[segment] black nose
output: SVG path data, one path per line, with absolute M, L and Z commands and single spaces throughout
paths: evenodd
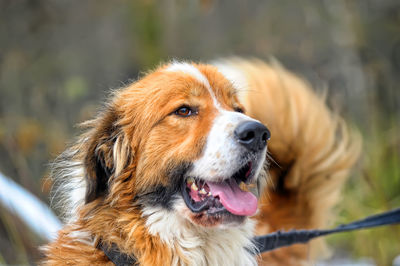
M 234 131 L 235 139 L 241 144 L 247 148 L 254 151 L 258 151 L 263 149 L 266 145 L 267 141 L 270 137 L 270 133 L 268 129 L 262 124 L 258 122 L 254 121 L 247 121 L 239 124 Z

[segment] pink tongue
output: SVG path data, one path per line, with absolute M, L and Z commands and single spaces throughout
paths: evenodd
M 250 192 L 246 192 L 241 190 L 235 180 L 231 179 L 226 181 L 217 183 L 218 182 L 207 182 L 208 185 L 213 196 L 219 196 L 220 201 L 227 210 L 233 214 L 241 216 L 249 216 L 254 215 L 257 209 L 257 198 Z

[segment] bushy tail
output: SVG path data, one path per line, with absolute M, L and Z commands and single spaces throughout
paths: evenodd
M 269 154 L 269 174 L 271 181 L 261 196 L 257 230 L 257 234 L 264 234 L 281 229 L 287 230 L 297 228 L 323 228 L 327 226 L 328 222 L 332 222 L 330 212 L 339 199 L 341 188 L 347 177 L 350 169 L 356 161 L 360 152 L 361 142 L 358 134 L 348 128 L 343 120 L 328 109 L 324 101 L 324 97 L 317 96 L 306 82 L 288 71 L 276 62 L 268 64 L 258 60 L 251 60 L 233 59 L 222 63 L 230 67 L 231 71 L 239 71 L 243 76 L 238 78 L 241 87 L 246 87 L 240 94 L 248 114 L 264 123 L 271 130 L 271 139 L 268 146 Z M 317 253 L 321 243 L 313 241 L 310 245 L 298 245 L 263 254 L 263 263 L 270 265 L 274 262 L 280 265 L 301 265 L 300 260 L 306 261 Z

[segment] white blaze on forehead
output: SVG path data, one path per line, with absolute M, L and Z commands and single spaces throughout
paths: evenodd
M 175 72 L 182 72 L 189 75 L 193 77 L 205 86 L 208 90 L 215 105 L 219 110 L 221 106 L 218 102 L 207 78 L 201 71 L 191 64 L 190 63 L 174 61 L 166 70 L 166 71 Z
M 194 66 L 188 63 L 184 62 L 174 62 L 165 70 L 173 72 L 183 72 L 190 75 L 195 78 L 209 89 L 211 88 L 211 87 L 207 78 Z

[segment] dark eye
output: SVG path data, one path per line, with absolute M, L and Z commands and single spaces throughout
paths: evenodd
M 243 109 L 239 107 L 235 107 L 234 110 L 235 112 L 244 113 L 244 110 Z
M 183 117 L 187 117 L 197 113 L 191 108 L 186 106 L 181 106 L 183 107 L 178 108 L 174 113 L 179 116 Z

